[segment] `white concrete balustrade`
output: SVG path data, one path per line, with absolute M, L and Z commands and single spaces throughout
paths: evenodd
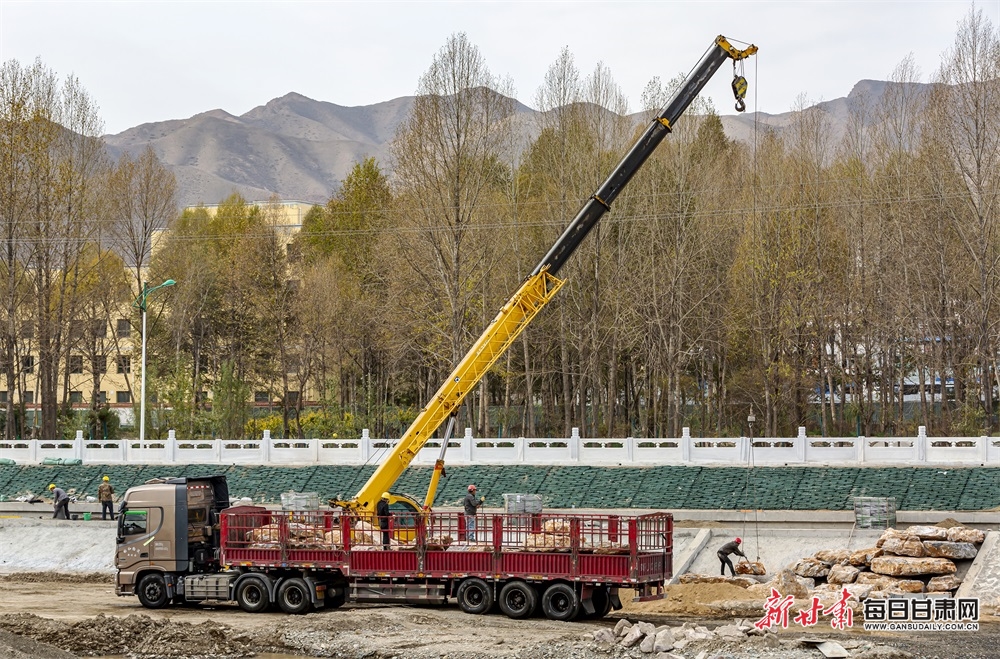
M 802 465 L 875 466 L 892 465 L 965 466 L 1000 465 L 1000 437 L 928 437 L 922 425 L 916 437 L 880 438 L 853 437 L 837 438 L 807 437 L 803 427 L 796 438 L 695 438 L 685 427 L 682 438 L 643 439 L 639 438 L 603 439 L 581 438 L 576 428 L 570 438 L 556 439 L 528 438 L 475 438 L 467 428 L 464 437 L 452 438 L 446 458 L 449 464 L 626 465 Z M 261 440 L 177 440 L 172 430 L 166 440 L 88 440 L 79 432 L 74 440 L 0 440 L 0 457 L 14 460 L 16 464 L 42 464 L 46 458 L 79 459 L 85 464 L 149 464 L 346 465 L 377 464 L 397 440 L 373 439 L 366 429 L 359 439 L 273 439 L 267 431 Z M 433 465 L 440 451 L 440 441 L 431 440 L 418 454 L 413 464 Z

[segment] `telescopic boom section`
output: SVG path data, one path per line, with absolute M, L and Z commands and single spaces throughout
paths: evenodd
M 594 194 L 456 367 L 353 500 L 340 502 L 345 508 L 371 513 L 382 493 L 389 490 L 448 415 L 460 405 L 466 396 L 535 316 L 554 296 L 564 282 L 554 276 L 589 232 L 609 209 L 612 203 L 716 72 L 727 59 L 742 60 L 754 54 L 758 49 L 752 45 L 744 50 L 735 49 L 723 36 L 719 36 L 676 93 L 610 175 Z

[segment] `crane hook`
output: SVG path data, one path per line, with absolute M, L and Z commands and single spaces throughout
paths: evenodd
M 741 113 L 745 111 L 745 104 L 744 99 L 748 89 L 748 83 L 744 76 L 734 76 L 732 83 L 732 87 L 735 99 L 736 99 L 735 109 Z

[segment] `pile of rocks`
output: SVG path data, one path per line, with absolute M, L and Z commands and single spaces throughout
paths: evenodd
M 892 594 L 909 593 L 939 593 L 941 597 L 952 593 L 962 583 L 955 575 L 957 571 L 956 561 L 973 560 L 986 536 L 982 531 L 962 526 L 945 527 L 937 526 L 910 526 L 904 530 L 888 529 L 878 540 L 875 546 L 855 551 L 843 550 L 823 550 L 808 558 L 801 559 L 791 568 L 801 585 L 818 595 L 841 592 L 845 587 L 858 601 L 869 597 L 882 598 Z
M 777 647 L 779 643 L 777 636 L 771 632 L 759 630 L 744 620 L 738 620 L 733 624 L 723 625 L 712 630 L 692 622 L 688 622 L 676 627 L 654 625 L 650 623 L 640 621 L 633 624 L 627 620 L 621 618 L 613 629 L 602 628 L 592 633 L 593 639 L 599 650 L 608 651 L 617 648 L 637 650 L 644 654 L 649 654 L 658 659 L 682 659 L 676 652 L 693 649 L 693 646 L 709 646 L 716 647 L 726 644 L 744 642 L 751 636 L 768 637 L 773 640 L 764 641 L 765 646 Z

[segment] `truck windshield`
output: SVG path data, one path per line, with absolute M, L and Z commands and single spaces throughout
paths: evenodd
M 120 517 L 121 523 L 121 535 L 133 535 L 145 533 L 147 530 L 147 511 L 143 510 L 128 510 Z

